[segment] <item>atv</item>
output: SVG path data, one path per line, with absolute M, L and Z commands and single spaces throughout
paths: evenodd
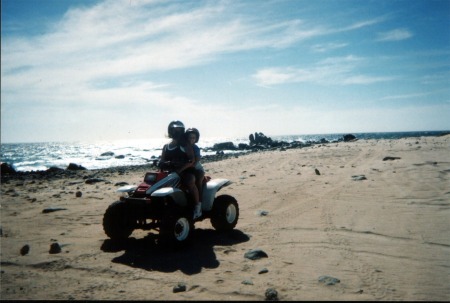
M 142 183 L 137 186 L 124 186 L 116 190 L 122 194 L 120 199 L 109 206 L 106 211 L 103 218 L 103 227 L 106 234 L 112 240 L 126 240 L 135 229 L 150 230 L 155 230 L 159 232 L 158 242 L 166 245 L 181 246 L 190 240 L 194 227 L 194 223 L 209 218 L 214 229 L 218 231 L 230 231 L 236 226 L 239 215 L 239 207 L 235 198 L 229 195 L 220 195 L 216 197 L 217 192 L 232 183 L 226 179 L 212 179 L 208 176 L 204 176 L 202 196 L 202 216 L 194 220 L 193 216 L 194 202 L 186 188 L 182 185 L 178 173 L 162 170 L 147 172 Z

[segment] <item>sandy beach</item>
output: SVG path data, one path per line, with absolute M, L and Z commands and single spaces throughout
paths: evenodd
M 192 243 L 182 251 L 168 251 L 155 244 L 155 234 L 147 231 L 135 231 L 127 242 L 119 246 L 113 245 L 103 231 L 102 218 L 107 207 L 118 199 L 117 182 L 141 183 L 146 169 L 110 171 L 77 171 L 63 177 L 37 178 L 30 174 L 19 177 L 2 178 L 1 191 L 1 299 L 86 300 L 265 300 L 265 291 L 270 288 L 276 291 L 278 300 L 409 300 L 450 301 L 450 139 L 448 135 L 440 137 L 423 137 L 393 140 L 364 140 L 316 145 L 307 148 L 257 152 L 203 165 L 210 177 L 231 179 L 233 183 L 218 193 L 233 195 L 239 201 L 240 217 L 235 231 L 219 235 L 212 227 L 209 219 L 196 223 Z M 256 260 L 246 259 L 243 254 L 253 249 L 263 250 L 269 257 Z M 86 184 L 87 177 L 101 178 L 106 181 Z M 50 246 L 59 243 L 62 252 L 50 253 Z M 186 285 L 186 291 L 173 292 L 179 283 Z

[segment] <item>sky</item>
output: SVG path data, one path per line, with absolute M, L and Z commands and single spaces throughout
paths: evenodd
M 241 0 L 188 1 L 128 0 L 1 0 L 1 142 L 37 142 L 86 141 L 161 138 L 167 134 L 167 125 L 174 120 L 180 120 L 188 127 L 196 127 L 204 137 L 246 137 L 253 132 L 262 132 L 267 136 L 314 134 L 435 130 L 450 130 L 450 0 L 384 0 Z

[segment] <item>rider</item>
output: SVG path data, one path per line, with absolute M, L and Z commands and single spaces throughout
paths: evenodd
M 180 176 L 183 183 L 188 189 L 192 196 L 196 204 L 194 212 L 194 220 L 202 215 L 201 210 L 201 203 L 199 199 L 199 193 L 195 181 L 195 170 L 193 166 L 194 164 L 195 158 L 192 146 L 185 141 L 185 129 L 184 124 L 180 121 L 172 121 L 168 127 L 168 136 L 172 139 L 170 143 L 164 145 L 162 152 L 160 163 L 161 168 L 166 166 L 166 162 L 170 160 L 170 167 L 168 167 L 170 171 L 175 172 Z
M 186 130 L 185 134 L 188 141 L 192 146 L 194 153 L 195 157 L 195 161 L 194 166 L 195 170 L 196 184 L 198 189 L 199 195 L 199 197 L 202 197 L 202 191 L 203 181 L 205 173 L 204 169 L 201 163 L 200 162 L 201 156 L 200 149 L 196 144 L 199 140 L 200 135 L 199 131 L 195 128 L 190 128 Z

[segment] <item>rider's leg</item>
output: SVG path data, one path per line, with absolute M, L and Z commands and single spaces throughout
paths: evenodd
M 195 203 L 199 203 L 199 194 L 195 181 L 195 177 L 193 174 L 189 173 L 185 173 L 184 175 L 183 173 L 183 181 L 185 185 L 189 190 Z
M 185 185 L 189 190 L 195 202 L 194 213 L 193 218 L 195 219 L 200 218 L 202 214 L 201 203 L 199 199 L 199 194 L 195 181 L 195 175 L 191 173 L 185 172 L 182 178 Z
M 202 195 L 203 183 L 204 175 L 205 175 L 204 171 L 200 170 L 196 170 L 196 176 L 195 174 L 196 181 L 196 185 L 198 190 L 199 196 L 199 201 L 203 200 L 202 199 Z

